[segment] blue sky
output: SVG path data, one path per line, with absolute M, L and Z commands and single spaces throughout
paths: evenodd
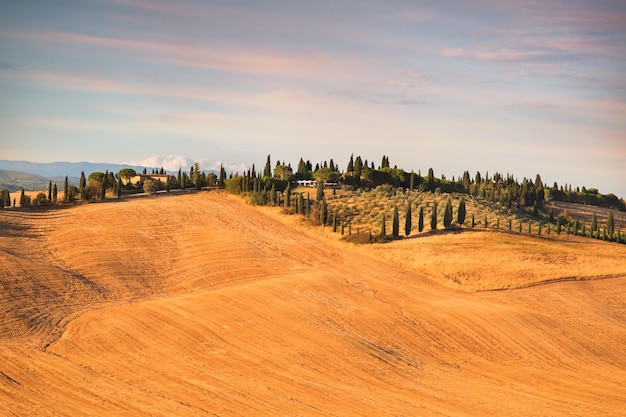
M 174 169 L 197 160 L 208 170 L 222 163 L 235 171 L 251 164 L 263 165 L 267 156 L 296 165 L 301 156 L 315 163 L 332 158 L 344 169 L 351 152 L 378 164 L 385 153 L 393 166 L 424 171 L 433 166 L 436 175 L 457 176 L 465 170 L 511 173 L 520 179 L 541 174 L 544 182 L 594 187 L 626 198 L 626 3 L 622 1 L 588 1 L 454 0 L 443 2 L 399 1 L 233 1 L 62 0 L 4 2 L 0 19 L 0 159 L 40 161 L 83 161 L 149 164 Z

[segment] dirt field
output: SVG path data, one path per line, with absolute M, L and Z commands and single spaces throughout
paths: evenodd
M 37 415 L 318 416 L 613 416 L 626 415 L 626 246 L 585 239 L 553 240 L 549 237 L 482 232 L 427 236 L 389 244 L 357 247 L 340 241 L 330 231 L 305 227 L 296 216 L 281 216 L 278 209 L 252 207 L 218 192 L 148 197 L 45 211 L 0 210 L 0 414 L 12 416 Z

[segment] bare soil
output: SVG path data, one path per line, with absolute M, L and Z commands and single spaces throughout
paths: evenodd
M 216 192 L 149 197 L 86 205 L 60 210 L 0 210 L 0 401 L 3 415 L 109 415 L 248 416 L 252 415 L 509 416 L 625 416 L 626 392 L 626 246 L 580 238 L 562 239 L 487 231 L 425 236 L 384 245 L 355 246 L 341 241 L 327 229 L 308 227 L 296 216 L 281 215 L 279 209 L 249 207 L 240 200 Z

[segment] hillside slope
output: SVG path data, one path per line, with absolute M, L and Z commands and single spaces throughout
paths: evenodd
M 623 246 L 606 244 L 596 249 L 615 260 L 616 268 L 601 272 L 612 279 L 550 283 L 517 290 L 471 293 L 447 288 L 414 268 L 379 255 L 384 250 L 394 251 L 393 245 L 356 251 L 352 246 L 321 237 L 316 230 L 299 228 L 294 217 L 284 217 L 269 209 L 256 209 L 224 195 L 203 193 L 138 199 L 112 203 L 86 205 L 58 211 L 0 211 L 0 400 L 7 415 L 206 415 L 229 416 L 266 415 L 494 415 L 561 416 L 624 415 L 626 368 L 626 277 L 623 272 Z M 406 245 L 427 245 L 430 238 L 402 242 Z M 470 233 L 462 236 L 481 242 L 485 233 Z M 519 281 L 505 268 L 502 280 Z M 506 252 L 505 245 L 494 249 L 494 258 Z M 443 263 L 452 246 L 438 255 Z

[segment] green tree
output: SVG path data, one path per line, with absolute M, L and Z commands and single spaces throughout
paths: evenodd
M 384 238 L 386 234 L 386 222 L 385 215 L 383 212 L 381 220 L 381 238 Z
M 224 182 L 226 179 L 226 171 L 223 166 L 223 164 L 220 165 L 219 180 L 218 184 L 221 188 L 222 187 L 224 186 Z
M 6 206 L 10 206 L 10 194 L 8 190 L 6 188 L 1 191 L 0 192 L 0 208 L 2 208 Z
M 281 164 L 282 165 L 277 165 L 274 169 L 274 176 L 282 180 L 288 180 L 292 177 L 293 172 L 291 167 L 287 165 Z
M 287 186 L 284 192 L 285 197 L 284 206 L 286 208 L 290 206 L 291 202 L 290 203 L 291 197 L 291 184 L 292 183 L 288 182 Z
M 143 183 L 143 189 L 145 193 L 150 194 L 154 194 L 156 191 L 156 186 L 153 180 L 149 179 L 145 179 Z
M 316 197 L 316 201 L 320 201 L 324 199 L 324 186 L 325 188 L 324 182 L 318 182 L 317 186 Z
M 263 173 L 263 176 L 268 178 L 272 176 L 272 172 L 270 159 L 270 155 L 268 155 L 267 158 Z
M 55 183 L 53 188 L 52 197 L 52 202 L 56 203 L 57 202 L 58 194 L 58 188 L 56 183 Z
M 471 220 L 471 227 L 474 228 L 475 228 L 475 217 L 474 213 L 472 213 Z
M 135 170 L 131 168 L 123 168 L 118 171 L 117 175 L 118 179 L 121 179 L 126 182 L 127 185 L 130 184 L 131 179 L 135 177 L 137 174 Z
M 48 189 L 48 191 L 47 199 L 50 203 L 52 200 L 52 182 L 50 179 Z
M 306 214 L 306 209 L 304 205 L 304 200 L 303 195 L 302 193 L 298 193 L 297 202 L 298 205 L 297 208 L 299 212 L 299 214 L 304 215 Z
M 463 175 L 462 181 L 463 187 L 467 193 L 468 191 L 469 193 L 470 185 L 470 176 L 468 171 L 465 171 Z
M 200 178 L 200 169 L 199 164 L 198 162 L 194 162 L 194 164 L 190 171 L 190 177 L 192 182 L 197 190 L 201 189 Z
M 393 238 L 398 238 L 399 236 L 399 216 L 397 206 L 394 206 L 392 221 L 392 234 Z
M 610 211 L 607 219 L 606 228 L 609 238 L 611 239 L 613 238 L 614 230 L 614 222 L 613 213 L 614 212 Z
M 432 168 L 429 168 L 426 182 L 428 191 L 433 192 L 435 191 L 435 183 L 434 172 Z
M 487 228 L 488 226 L 488 221 L 486 213 L 484 216 L 484 228 Z
M 328 218 L 328 211 L 327 204 L 325 199 L 322 199 L 320 203 L 320 221 L 323 227 L 327 222 Z
M 79 192 L 81 196 L 81 199 L 85 199 L 86 178 L 84 172 L 85 171 L 81 171 L 81 176 L 79 182 Z
M 423 231 L 424 227 L 424 211 L 422 206 L 420 206 L 420 208 L 418 218 L 418 230 L 420 234 Z
M 457 221 L 460 227 L 462 227 L 465 221 L 466 215 L 466 205 L 465 201 L 463 197 L 461 197 L 459 204 L 459 206 L 457 216 Z M 468 177 L 469 179 L 469 175 L 468 173 Z
M 556 231 L 557 235 L 560 235 L 561 233 L 562 226 L 561 221 L 561 217 L 557 218 Z
M 327 167 L 323 167 L 315 171 L 313 175 L 317 182 L 324 182 L 322 183 L 331 182 L 337 182 L 339 176 L 338 172 Z
M 444 208 L 444 215 L 443 222 L 445 229 L 449 228 L 452 222 L 453 213 L 452 212 L 452 205 L 451 200 L 449 197 Z
M 65 176 L 64 189 L 64 196 L 63 201 L 68 202 L 69 202 L 69 187 L 68 176 Z
M 437 228 L 437 203 L 438 202 L 434 201 L 431 213 L 431 230 L 436 230 Z
M 408 237 L 410 235 L 412 226 L 412 206 L 410 200 L 407 204 L 405 215 L 405 235 Z
M 275 183 L 272 182 L 272 184 L 270 192 L 270 203 L 273 208 L 276 204 L 276 188 Z
M 354 175 L 357 182 L 358 184 L 360 181 L 363 166 L 363 164 L 362 160 L 360 156 L 357 156 L 354 163 Z
M 347 172 L 349 173 L 354 172 L 354 161 L 353 154 L 351 154 L 348 165 L 346 171 Z

